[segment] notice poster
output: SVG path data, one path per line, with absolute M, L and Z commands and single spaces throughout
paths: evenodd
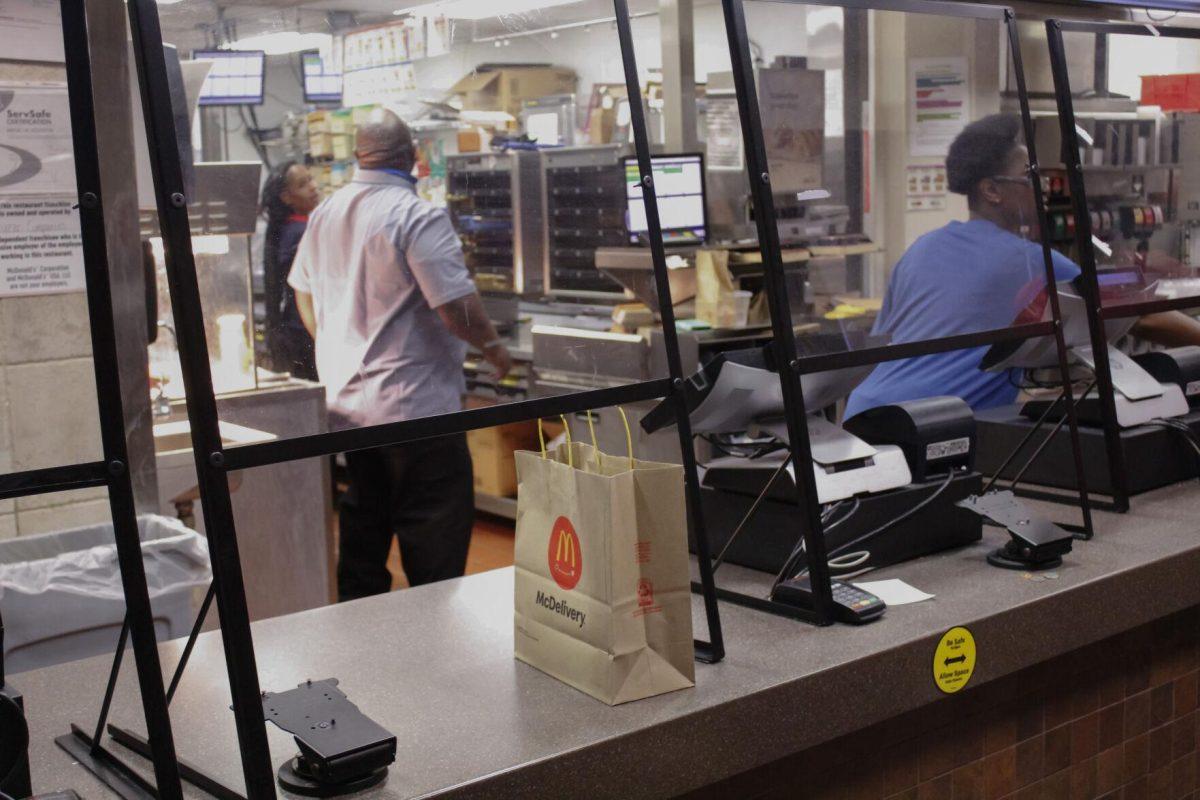
M 20 295 L 62 293 L 85 290 L 85 282 L 79 225 L 73 197 L 0 196 L 0 297 Z
M 374 104 L 403 104 L 411 93 L 417 89 L 415 71 L 411 63 L 356 70 L 343 75 L 343 104 L 349 107 Z
M 908 165 L 907 172 L 906 209 L 911 211 L 934 210 L 944 210 L 946 206 L 947 181 L 945 164 L 935 165 Z
M 775 68 L 759 71 L 759 92 L 760 112 L 770 173 L 772 191 L 778 194 L 814 189 L 822 186 L 824 147 L 825 78 L 823 71 Z
M 445 15 L 426 17 L 426 57 L 433 57 L 443 55 L 449 52 L 452 35 L 451 22 Z
M 33 85 L 0 85 L 0 296 L 78 291 L 85 289 L 82 252 L 74 189 L 75 185 L 68 98 L 64 87 Z
M 944 57 L 940 58 L 915 58 L 909 60 L 909 155 L 918 157 L 947 155 L 950 143 L 970 121 L 970 93 L 968 60 L 964 57 Z
M 743 146 L 736 97 L 709 96 L 707 103 L 706 123 L 707 127 L 706 163 L 707 169 L 739 171 L 743 168 Z
M 74 172 L 69 103 L 66 89 L 58 86 L 18 85 L 0 85 L 0 195 L 21 194 L 74 194 Z

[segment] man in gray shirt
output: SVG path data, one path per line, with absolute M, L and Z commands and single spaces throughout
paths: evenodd
M 511 367 L 511 359 L 488 317 L 463 260 L 461 245 L 446 212 L 417 197 L 412 171 L 416 154 L 410 130 L 395 114 L 380 108 L 358 127 L 355 152 L 358 166 L 354 179 L 312 212 L 289 277 L 303 322 L 315 339 L 317 371 L 326 388 L 330 427 L 335 430 L 420 418 L 461 410 L 464 389 L 463 363 L 467 342 L 479 349 L 501 378 Z M 458 435 L 346 454 L 351 486 L 340 506 L 339 597 L 343 600 L 389 591 L 391 582 L 386 563 L 393 535 L 398 537 L 405 572 L 411 586 L 463 575 L 474 515 L 472 466 L 464 435 Z

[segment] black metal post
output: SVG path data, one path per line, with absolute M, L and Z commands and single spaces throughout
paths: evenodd
M 261 698 L 233 513 L 218 422 L 199 287 L 197 281 L 185 193 L 158 14 L 155 0 L 129 0 L 127 6 L 151 163 L 184 384 L 202 506 L 205 517 L 234 714 L 247 793 L 252 799 L 275 798 L 275 781 L 261 705 Z
M 802 532 L 814 601 L 815 620 L 821 624 L 832 623 L 832 596 L 824 536 L 815 481 L 812 471 L 812 459 L 795 337 L 783 268 L 783 263 L 773 200 L 747 29 L 741 0 L 722 0 L 725 22 L 748 170 L 773 332 L 773 346 L 778 365 L 791 453 L 796 475 L 797 501 L 802 510 L 804 525 Z
M 614 0 L 614 9 L 624 69 L 632 127 L 646 213 L 649 239 L 671 385 L 671 394 L 676 410 L 676 423 L 684 472 L 689 521 L 694 539 L 710 641 L 695 640 L 697 659 L 714 664 L 725 657 L 710 547 L 704 523 L 698 473 L 690 421 L 683 394 L 683 375 L 674 310 L 671 295 L 653 177 L 650 149 L 634 50 L 627 0 Z
M 1050 245 L 1048 222 L 1035 143 L 1035 135 L 1029 105 L 1015 14 L 1011 9 L 1005 9 L 1006 26 L 1016 79 L 1024 134 L 1029 160 L 1029 173 L 1033 186 L 1036 214 L 1042 246 L 1048 294 L 1054 327 L 1057 354 L 1076 473 L 1079 501 L 1085 538 L 1091 538 L 1094 532 L 1083 461 L 1076 406 L 1074 401 L 1068 356 L 1063 330 L 1060 301 Z M 1057 432 L 1057 427 L 1048 435 L 1044 445 L 1048 444 Z
M 1053 19 L 1046 22 L 1048 45 L 1063 146 L 1063 152 L 1076 222 L 1076 239 L 1082 276 L 1082 285 L 1092 345 L 1097 387 L 1113 489 L 1113 509 L 1123 513 L 1129 510 L 1127 471 L 1117 422 L 1110 362 L 1108 356 L 1092 237 L 1091 223 L 1087 208 L 1083 172 L 1079 157 L 1079 148 L 1065 50 L 1060 23 Z
M 62 0 L 61 12 L 79 214 L 102 445 L 108 476 L 108 491 L 116 548 L 126 605 L 126 617 L 135 661 L 146 724 L 151 741 L 155 777 L 160 798 L 183 798 L 144 568 L 127 448 L 109 274 L 99 166 L 86 16 L 83 0 Z M 119 664 L 118 652 L 114 672 Z

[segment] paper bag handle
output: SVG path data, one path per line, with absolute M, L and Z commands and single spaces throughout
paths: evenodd
M 592 442 L 594 448 L 598 453 L 599 449 L 597 442 L 593 422 L 593 415 L 591 410 L 587 410 L 585 413 Z
M 632 440 L 630 428 L 626 414 L 622 406 L 617 406 L 623 422 L 626 434 L 627 450 L 631 472 L 634 468 L 634 459 L 632 451 Z
M 626 435 L 627 453 L 631 471 L 635 463 L 632 451 L 632 436 L 626 413 L 621 405 L 616 407 L 621 416 Z M 564 415 L 559 416 L 563 424 L 568 446 L 568 465 L 573 467 L 573 458 L 571 444 L 571 435 L 569 425 Z M 544 460 L 547 455 L 542 419 L 538 417 L 537 423 L 541 456 Z M 589 431 L 594 449 L 598 455 L 599 449 L 594 428 L 592 412 L 586 410 Z
M 568 447 L 568 466 L 573 468 L 573 454 L 572 441 L 570 429 L 565 415 L 560 415 L 560 419 L 564 427 L 565 436 Z
M 565 415 L 560 415 L 560 420 L 563 422 L 566 439 L 568 446 L 568 465 L 573 468 L 573 457 L 571 445 L 571 433 Z M 544 460 L 547 456 L 546 445 L 545 441 L 542 418 L 538 417 L 537 424 L 541 456 Z M 594 440 L 594 431 L 593 433 L 593 442 Z
M 630 470 L 634 469 L 634 460 L 632 452 L 632 442 L 631 431 L 625 411 L 622 406 L 616 406 L 622 419 L 626 434 L 627 452 L 630 464 Z M 600 451 L 597 442 L 592 419 L 592 413 L 589 409 L 586 413 L 590 433 L 593 445 L 598 455 Z

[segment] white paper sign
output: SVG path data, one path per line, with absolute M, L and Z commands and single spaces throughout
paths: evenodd
M 64 47 L 60 16 L 60 0 L 0 0 L 0 53 L 6 59 L 60 63 L 64 61 Z
M 73 209 L 74 197 L 0 196 L 0 296 L 61 293 L 84 290 L 85 284 L 81 242 L 77 211 Z
M 723 170 L 740 171 L 743 167 L 743 146 L 736 97 L 709 97 L 706 117 L 707 133 L 706 156 L 706 168 L 713 170 Z
M 75 209 L 75 182 L 67 89 L 57 86 L 25 85 L 0 85 L 0 296 L 59 293 L 84 290 L 85 282 L 78 215 Z
M 75 187 L 69 104 L 66 88 L 53 86 L 19 85 L 0 85 L 0 195 L 23 194 L 74 195 Z
M 970 118 L 970 93 L 968 60 L 964 57 L 951 56 L 939 58 L 915 58 L 909 60 L 909 149 L 912 156 L 941 156 L 947 154 L 951 142 L 968 123 Z
M 899 579 L 888 579 L 877 581 L 856 581 L 853 585 L 880 598 L 887 606 L 895 606 L 918 602 L 934 598 L 935 595 L 924 592 Z

